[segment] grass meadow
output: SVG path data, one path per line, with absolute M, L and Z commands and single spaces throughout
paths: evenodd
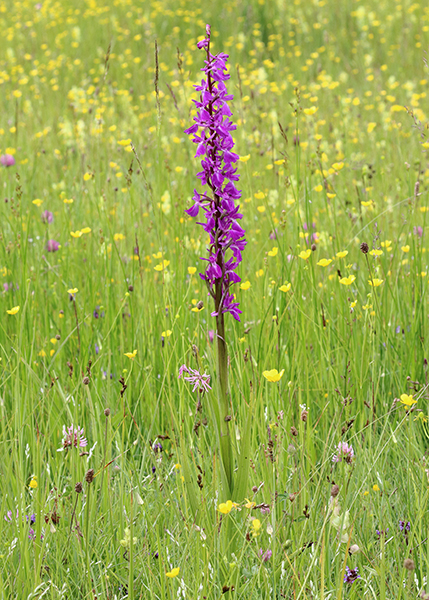
M 202 3 L 185 0 L 22 0 L 0 4 L 0 155 L 0 262 L 0 598 L 5 599 L 183 599 L 392 600 L 429 599 L 428 426 L 429 89 L 429 6 L 422 0 L 310 0 L 257 0 Z M 240 323 L 226 314 L 224 335 L 228 351 L 229 413 L 235 488 L 224 485 L 215 410 L 218 394 L 216 330 L 212 301 L 199 274 L 205 270 L 207 235 L 187 213 L 201 166 L 185 130 L 192 124 L 204 55 L 195 45 L 204 37 L 206 22 L 212 26 L 212 51 L 229 53 L 231 105 L 243 219 L 247 242 L 234 291 L 242 312 Z M 204 394 L 177 375 L 182 364 L 209 375 L 212 390 Z

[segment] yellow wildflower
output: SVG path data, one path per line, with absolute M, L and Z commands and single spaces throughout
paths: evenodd
M 270 382 L 279 382 L 282 377 L 284 373 L 284 369 L 281 370 L 279 374 L 276 368 L 271 370 L 267 370 L 262 373 L 265 378 Z
M 406 409 L 410 408 L 413 404 L 417 403 L 417 401 L 413 399 L 413 395 L 403 394 L 400 397 L 400 402 L 404 405 Z
M 333 261 L 330 259 L 322 258 L 324 259 L 319 260 L 317 263 L 318 266 L 326 267 Z
M 174 578 L 179 574 L 180 570 L 180 568 L 178 567 L 174 568 L 169 572 L 166 572 L 166 576 L 169 578 Z
M 221 503 L 218 508 L 219 512 L 220 512 L 223 514 L 227 514 L 231 511 L 234 506 L 233 502 L 230 500 L 229 500 L 225 503 Z
M 170 263 L 170 261 L 164 259 L 162 262 L 154 267 L 154 270 L 159 271 L 161 271 L 165 269 Z
M 310 250 L 312 249 L 308 249 L 304 251 L 301 251 L 298 256 L 302 259 L 307 261 L 310 256 L 312 251 Z
M 354 275 L 349 275 L 351 276 L 341 278 L 340 280 L 340 284 L 345 285 L 350 285 L 354 282 L 356 278 Z

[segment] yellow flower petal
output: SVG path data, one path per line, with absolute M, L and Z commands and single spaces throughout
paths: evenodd
M 345 251 L 341 251 L 336 253 L 336 257 L 339 258 L 345 258 L 343 257 L 347 256 L 348 252 L 346 249 Z
M 154 270 L 159 271 L 161 271 L 165 269 L 170 263 L 171 262 L 167 260 L 163 260 L 162 263 L 159 264 L 154 267 Z
M 72 289 L 68 289 L 67 292 L 72 295 L 76 294 L 78 292 L 78 288 L 70 288 Z
M 240 289 L 244 290 L 248 290 L 251 286 L 251 285 L 250 281 L 248 281 L 241 283 L 240 288 Z
M 302 259 L 305 260 L 307 260 L 310 256 L 312 251 L 310 250 L 312 249 L 308 249 L 304 251 L 301 251 L 298 256 Z
M 402 394 L 400 397 L 400 402 L 406 406 L 407 407 L 409 407 L 418 402 L 412 398 L 414 397 L 411 395 L 406 394 Z
M 124 354 L 127 357 L 131 359 L 134 359 L 137 353 L 137 349 L 136 349 L 132 352 L 128 352 Z
M 273 257 L 275 257 L 278 253 L 278 247 L 273 247 L 271 251 L 268 251 L 268 256 Z
M 291 283 L 286 283 L 279 287 L 279 290 L 285 293 L 289 291 L 291 288 Z
M 20 309 L 20 306 L 16 306 L 11 309 L 6 311 L 8 315 L 14 315 L 18 313 Z
M 174 568 L 169 572 L 166 572 L 166 576 L 169 578 L 174 578 L 179 574 L 180 570 L 180 568 L 178 567 Z
M 327 266 L 332 262 L 332 259 L 326 259 L 324 258 L 320 260 L 317 263 L 318 266 L 326 267 Z
M 273 382 L 279 382 L 282 377 L 284 373 L 284 369 L 281 370 L 279 374 L 276 368 L 271 370 L 267 370 L 262 373 L 263 375 L 268 381 Z
M 350 275 L 349 277 L 345 277 L 341 279 L 340 280 L 340 284 L 345 285 L 350 285 L 354 282 L 356 278 L 354 275 Z
M 384 280 L 379 279 L 375 278 L 376 279 L 370 280 L 368 282 L 371 286 L 376 287 L 380 286 L 383 282 Z

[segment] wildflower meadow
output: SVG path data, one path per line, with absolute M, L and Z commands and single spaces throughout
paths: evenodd
M 0 188 L 0 600 L 172 599 L 429 600 L 429 322 L 427 289 L 429 276 L 429 5 L 422 0 L 310 0 L 265 0 L 194 2 L 187 0 L 5 0 L 0 3 Z

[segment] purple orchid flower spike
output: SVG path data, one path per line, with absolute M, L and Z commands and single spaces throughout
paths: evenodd
M 206 50 L 205 65 L 202 70 L 206 76 L 195 88 L 200 94 L 200 98 L 194 101 L 197 111 L 194 124 L 185 131 L 197 146 L 195 157 L 201 158 L 202 170 L 197 175 L 203 185 L 208 186 L 209 190 L 201 193 L 194 189 L 193 205 L 185 211 L 190 217 L 196 217 L 202 209 L 206 221 L 200 224 L 209 235 L 210 241 L 208 252 L 210 257 L 201 259 L 208 262 L 205 273 L 200 276 L 206 282 L 209 292 L 215 303 L 214 317 L 229 312 L 236 320 L 240 320 L 238 305 L 230 291 L 230 287 L 241 280 L 236 271 L 242 259 L 241 253 L 246 244 L 245 231 L 237 222 L 242 216 L 235 202 L 240 199 L 241 193 L 233 184 L 240 178 L 234 165 L 240 157 L 232 151 L 234 143 L 231 133 L 236 127 L 229 118 L 232 114 L 227 102 L 233 99 L 233 95 L 228 94 L 225 83 L 230 77 L 226 70 L 228 55 L 221 53 L 214 55 L 210 53 L 210 26 L 206 25 L 206 38 L 197 44 L 198 48 Z
M 235 165 L 240 157 L 233 151 L 234 145 L 232 133 L 236 128 L 231 119 L 232 113 L 228 104 L 234 97 L 227 92 L 225 82 L 230 78 L 226 66 L 228 55 L 221 52 L 214 56 L 210 51 L 211 29 L 207 24 L 205 38 L 196 45 L 206 53 L 203 70 L 204 76 L 200 84 L 194 86 L 199 95 L 199 99 L 193 101 L 197 110 L 194 122 L 185 132 L 197 146 L 195 156 L 201 160 L 201 171 L 196 173 L 201 185 L 207 188 L 202 191 L 194 190 L 192 206 L 185 211 L 189 216 L 200 218 L 199 224 L 208 235 L 208 257 L 200 257 L 206 264 L 205 272 L 199 275 L 205 281 L 208 291 L 214 302 L 214 311 L 210 314 L 216 318 L 216 334 L 218 353 L 218 393 L 215 400 L 218 404 L 218 435 L 222 465 L 221 473 L 225 497 L 229 497 L 232 489 L 233 469 L 231 438 L 229 424 L 231 420 L 228 384 L 228 358 L 224 318 L 228 312 L 239 322 L 241 311 L 230 287 L 242 280 L 236 272 L 242 260 L 242 252 L 246 245 L 245 230 L 237 223 L 242 217 L 238 203 L 242 193 L 235 187 L 239 177 Z M 194 385 L 193 390 L 209 391 L 208 377 L 183 366 L 180 371 L 180 377 L 186 369 L 188 376 L 184 378 Z

